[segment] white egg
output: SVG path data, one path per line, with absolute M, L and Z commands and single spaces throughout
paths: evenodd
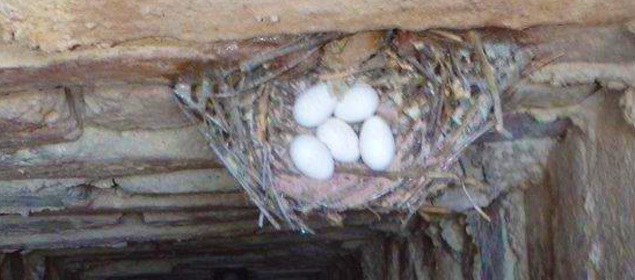
M 326 83 L 318 83 L 297 96 L 293 110 L 294 118 L 297 123 L 305 127 L 315 127 L 323 123 L 332 115 L 337 103 L 337 98 L 331 93 L 330 88 Z
M 378 171 L 382 171 L 389 168 L 395 156 L 396 149 L 395 145 L 395 141 L 389 126 L 381 117 L 373 116 L 365 121 L 362 126 L 359 139 L 360 139 L 360 149 L 361 157 L 364 163 L 373 170 Z
M 349 90 L 345 92 L 335 108 L 335 116 L 349 123 L 361 122 L 370 117 L 373 116 L 379 104 L 379 98 L 377 92 L 370 85 L 359 82 L 352 86 Z
M 290 145 L 290 153 L 292 161 L 297 169 L 302 172 L 305 176 L 319 180 L 328 180 L 333 176 L 334 170 L 334 161 L 327 146 L 315 137 L 311 135 L 299 135 L 293 139 Z
M 325 144 L 329 149 L 334 159 L 339 162 L 350 163 L 358 160 L 360 156 L 359 147 L 359 139 L 352 127 L 342 120 L 335 118 L 331 118 L 317 128 L 316 133 L 317 138 Z

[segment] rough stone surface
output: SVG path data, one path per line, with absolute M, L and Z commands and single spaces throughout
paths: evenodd
M 13 152 L 0 155 L 0 179 L 6 179 L 81 177 L 99 178 L 125 175 L 174 171 L 179 169 L 216 167 L 215 158 L 212 151 L 208 148 L 205 140 L 195 127 L 189 127 L 167 130 L 147 131 L 139 130 L 122 132 L 85 126 L 83 136 L 73 142 L 54 144 L 29 148 L 23 148 Z
M 325 67 L 329 68 L 336 71 L 349 71 L 359 67 L 361 63 L 377 52 L 381 46 L 385 32 L 379 31 L 373 32 L 363 32 L 352 35 L 330 43 L 324 47 L 324 54 L 321 60 Z
M 598 86 L 592 83 L 578 84 L 563 87 L 546 84 L 541 84 L 522 82 L 517 87 L 517 97 L 509 101 L 510 105 L 505 106 L 516 106 L 516 109 L 531 108 L 550 108 L 574 106 L 582 102 L 594 92 L 595 92 Z
M 604 63 L 622 63 L 635 61 L 635 55 L 632 50 L 635 49 L 635 37 L 624 25 L 614 24 L 615 25 L 592 26 L 578 26 L 574 25 L 556 26 L 544 26 L 527 29 L 524 33 L 525 39 L 529 43 L 537 44 L 533 47 L 539 58 L 555 58 L 555 64 L 569 62 Z
M 144 193 L 167 194 L 186 193 L 209 192 L 220 192 L 239 191 L 240 188 L 236 180 L 224 169 L 217 169 L 187 170 L 166 173 L 130 176 L 111 178 L 93 182 L 94 185 L 101 188 L 107 188 L 113 185 L 113 181 L 123 190 L 129 193 Z
M 554 213 L 556 206 L 556 202 L 554 196 L 554 186 L 550 185 L 549 173 L 548 171 L 542 183 L 533 185 L 526 189 L 524 193 L 524 203 L 526 219 L 525 235 L 526 237 L 527 259 L 529 270 L 529 279 L 553 279 L 554 273 L 554 229 Z
M 126 202 L 126 204 L 136 207 L 153 204 L 151 199 L 153 194 L 157 205 L 160 200 L 166 208 L 176 208 L 183 207 L 183 200 L 176 196 L 171 200 L 169 195 L 184 194 L 192 194 L 190 198 L 207 197 L 209 193 L 236 193 L 241 190 L 233 178 L 223 169 L 206 169 L 202 170 L 187 170 L 154 174 L 117 177 L 99 180 L 89 178 L 33 179 L 0 181 L 0 214 L 19 214 L 26 215 L 47 210 L 62 210 L 79 201 L 89 199 L 86 195 L 82 197 L 81 192 L 72 192 L 80 186 L 93 186 L 100 189 L 108 190 L 116 187 L 119 191 L 119 197 L 111 197 L 109 192 L 101 193 L 111 198 L 112 203 L 122 203 L 122 195 L 126 199 L 138 194 L 142 194 L 141 198 L 148 199 L 135 199 L 134 203 Z M 186 205 L 195 206 L 197 200 L 186 201 Z M 98 206 L 92 203 L 91 207 Z M 207 203 L 213 203 L 212 199 Z M 165 201 L 172 201 L 166 204 Z
M 372 246 L 367 246 L 363 248 L 362 247 L 361 256 L 362 254 L 361 261 L 362 268 L 364 272 L 364 280 L 381 280 L 386 279 L 385 272 L 383 268 L 385 267 L 386 258 L 384 254 L 385 250 L 382 241 L 378 240 L 372 243 Z
M 629 31 L 627 26 L 619 25 L 611 25 L 607 26 L 587 27 L 566 26 L 558 27 L 538 27 L 527 30 L 527 41 L 537 43 L 535 49 L 538 57 L 554 61 L 532 73 L 530 77 L 531 81 L 539 83 L 547 83 L 561 86 L 565 85 L 586 84 L 598 82 L 604 83 L 617 82 L 633 85 L 635 81 L 635 36 Z
M 7 148 L 27 147 L 42 144 L 69 141 L 76 139 L 81 133 L 81 128 L 74 109 L 72 101 L 63 89 L 42 90 L 44 91 L 34 90 L 21 92 L 4 95 L 0 95 L 0 127 L 3 131 L 0 135 L 0 149 Z
M 32 186 L 39 180 L 17 181 L 3 181 L 3 184 L 16 184 L 9 187 L 0 197 L 0 214 L 19 214 L 25 216 L 34 213 L 49 211 L 58 211 L 71 209 L 75 211 L 123 211 L 144 210 L 173 211 L 183 209 L 200 209 L 218 207 L 232 208 L 239 207 L 250 207 L 251 205 L 246 195 L 240 192 L 219 193 L 209 192 L 166 194 L 147 194 L 131 193 L 114 186 L 106 189 L 94 187 L 84 180 L 78 179 L 64 179 L 56 183 L 51 180 L 41 180 L 41 186 Z M 77 185 L 67 186 L 73 181 L 77 182 Z
M 224 236 L 240 234 L 246 234 L 257 229 L 257 224 L 253 221 L 242 221 L 226 223 L 220 223 L 213 226 L 201 224 L 190 226 L 170 226 L 158 227 L 144 224 L 140 221 L 131 221 L 127 223 L 120 222 L 117 226 L 104 227 L 86 231 L 77 231 L 71 230 L 52 233 L 45 233 L 29 235 L 21 235 L 19 234 L 8 236 L 0 240 L 0 249 L 23 248 L 27 247 L 36 248 L 40 247 L 59 248 L 66 247 L 85 246 L 98 242 L 103 244 L 114 245 L 126 241 L 173 240 L 185 240 L 202 236 Z
M 460 187 L 447 188 L 440 196 L 433 199 L 433 205 L 443 207 L 453 212 L 465 212 L 474 209 L 475 205 L 479 207 L 484 207 L 490 204 L 495 197 L 499 195 L 498 189 L 475 189 L 471 188 L 466 190 L 470 194 L 471 200 L 469 199 L 464 190 Z
M 433 273 L 433 279 L 463 280 L 466 279 L 463 273 L 461 262 L 452 255 L 449 251 L 442 248 L 438 248 L 434 250 L 434 255 L 435 265 Z
M 91 89 L 85 89 L 83 97 L 84 105 L 84 121 L 88 124 L 92 124 L 116 130 L 149 129 L 159 129 L 180 127 L 190 124 L 175 101 L 170 87 L 166 85 L 136 85 L 110 85 L 96 86 Z
M 557 140 L 550 138 L 542 139 L 527 139 L 515 141 L 484 143 L 483 150 L 479 152 L 480 156 L 480 163 L 484 168 L 484 172 L 485 180 L 493 184 L 502 190 L 506 191 L 514 187 L 525 187 L 542 183 L 545 175 L 545 169 L 549 155 Z
M 384 1 L 378 0 L 366 1 L 358 0 L 343 2 L 334 0 L 322 1 L 305 0 L 299 1 L 251 1 L 247 3 L 229 1 L 209 2 L 197 0 L 184 2 L 147 0 L 131 2 L 123 1 L 95 1 L 87 2 L 72 0 L 39 1 L 3 0 L 0 4 L 3 37 L 27 43 L 45 50 L 59 50 L 88 45 L 110 45 L 129 40 L 151 37 L 163 37 L 191 41 L 208 41 L 251 37 L 269 34 L 313 32 L 320 31 L 354 31 L 395 27 L 410 29 L 423 29 L 432 27 L 461 28 L 484 26 L 503 26 L 517 28 L 539 25 L 575 23 L 594 24 L 625 20 L 635 15 L 635 3 L 629 0 L 590 1 L 578 0 L 555 1 L 545 0 L 531 2 L 523 1 L 486 0 L 472 1 L 463 0 L 441 1 Z
M 2 195 L 0 195 L 0 214 L 21 214 L 26 216 L 31 212 L 37 212 L 45 210 L 54 210 L 63 209 L 65 205 L 64 200 L 67 196 L 67 189 L 87 182 L 85 179 L 68 178 L 66 179 L 42 179 L 28 180 L 0 181 L 0 190 L 2 190 Z
M 526 139 L 513 141 L 493 142 L 470 147 L 466 150 L 463 165 L 468 176 L 486 182 L 487 186 L 483 188 L 468 188 L 472 201 L 467 196 L 461 187 L 456 187 L 444 190 L 444 192 L 433 200 L 433 205 L 446 207 L 452 211 L 461 212 L 472 209 L 476 206 L 485 207 L 501 194 L 516 189 L 522 189 L 543 182 L 545 177 L 545 169 L 549 155 L 555 143 L 551 137 L 541 139 Z
M 629 88 L 624 91 L 619 103 L 622 113 L 624 120 L 630 124 L 635 126 L 635 88 Z
M 0 46 L 0 55 L 16 57 L 0 64 L 1 69 L 0 82 L 3 86 L 2 91 L 15 91 L 33 87 L 44 88 L 52 88 L 62 86 L 83 86 L 96 84 L 135 83 L 159 84 L 168 85 L 173 82 L 182 67 L 193 61 L 202 62 L 208 62 L 219 57 L 214 51 L 204 52 L 193 47 L 144 45 L 145 46 L 125 46 L 107 49 L 91 50 L 58 53 L 46 55 L 36 52 L 26 52 L 22 49 L 14 46 Z M 230 48 L 237 48 L 237 44 L 230 44 Z
M 74 248 L 99 244 L 103 246 L 115 246 L 124 242 L 163 241 L 186 241 L 197 238 L 210 238 L 200 241 L 213 243 L 222 237 L 241 238 L 266 238 L 267 233 L 278 233 L 286 235 L 290 238 L 301 238 L 309 242 L 313 237 L 300 235 L 289 231 L 277 231 L 271 227 L 259 228 L 257 221 L 257 214 L 254 208 L 250 210 L 238 210 L 226 215 L 210 212 L 191 212 L 183 223 L 183 217 L 188 213 L 182 212 L 180 218 L 173 215 L 161 216 L 159 211 L 150 214 L 135 212 L 117 212 L 118 220 L 113 220 L 114 215 L 105 215 L 96 218 L 93 222 L 95 226 L 91 228 L 90 223 L 86 219 L 85 223 L 71 224 L 69 228 L 53 232 L 49 230 L 35 231 L 28 235 L 20 232 L 7 232 L 0 241 L 0 252 L 23 248 L 33 249 L 42 248 Z M 355 219 L 344 223 L 351 228 L 339 230 L 343 235 L 350 234 L 360 237 L 368 237 L 376 234 L 370 229 L 359 226 L 378 223 L 376 217 L 369 215 L 361 215 Z M 317 222 L 312 224 L 313 229 L 324 234 L 318 238 L 328 238 L 328 229 L 335 229 L 330 225 Z M 62 220 L 70 218 L 68 217 L 47 218 L 51 220 Z M 215 248 L 222 248 L 223 244 L 231 243 L 227 241 L 217 244 Z M 10 218 L 18 221 L 25 218 L 15 217 Z M 221 217 L 216 222 L 213 216 Z
M 635 233 L 635 216 L 631 215 L 633 208 L 632 199 L 635 195 L 635 190 L 631 183 L 635 181 L 634 164 L 635 131 L 622 117 L 618 106 L 619 94 L 605 91 L 588 102 L 601 110 L 586 110 L 585 114 L 579 117 L 578 123 L 580 128 L 573 131 L 563 144 L 558 147 L 550 160 L 551 179 L 556 190 L 555 231 L 555 278 L 624 279 L 635 277 L 635 244 L 632 237 Z
M 229 2 L 226 8 L 237 13 L 200 18 L 190 15 L 212 12 L 213 8 L 196 1 L 178 5 L 165 1 L 125 3 L 120 1 L 83 3 L 67 0 L 21 2 L 0 0 L 0 26 L 11 45 L 0 45 L 0 126 L 7 132 L 0 137 L 0 144 L 15 148 L 0 153 L 0 251 L 79 246 L 114 246 L 108 258 L 119 258 L 114 264 L 93 258 L 91 249 L 77 249 L 78 258 L 61 260 L 90 277 L 106 278 L 113 268 L 123 275 L 141 259 L 149 266 L 162 264 L 163 258 L 148 258 L 159 248 L 199 249 L 199 244 L 216 242 L 213 251 L 225 245 L 218 237 L 241 235 L 265 240 L 255 246 L 276 246 L 261 234 L 264 230 L 257 225 L 259 213 L 226 172 L 209 168 L 219 167 L 195 127 L 189 127 L 172 101 L 168 86 L 183 67 L 225 59 L 228 65 L 237 58 L 286 42 L 283 37 L 258 41 L 209 43 L 216 38 L 251 36 L 249 32 L 295 32 L 345 26 L 353 30 L 387 22 L 415 24 L 417 28 L 432 27 L 431 23 L 452 27 L 493 24 L 517 27 L 550 22 L 578 22 L 621 21 L 619 14 L 633 15 L 632 2 L 567 0 L 538 7 L 540 3 L 504 3 L 498 0 L 434 2 L 381 2 L 373 0 L 358 15 L 350 16 L 361 2 L 325 3 L 296 25 L 296 9 L 307 9 L 306 1 L 290 3 L 256 2 L 241 5 Z M 541 58 L 558 57 L 550 66 L 535 60 L 536 71 L 519 87 L 515 101 L 522 108 L 580 107 L 571 115 L 577 127 L 559 144 L 553 139 L 517 139 L 558 134 L 540 134 L 542 124 L 533 120 L 518 127 L 510 126 L 514 141 L 482 142 L 468 149 L 467 173 L 488 182 L 490 186 L 469 188 L 477 203 L 493 220 L 489 224 L 473 211 L 468 214 L 469 236 L 454 224 L 441 225 L 436 250 L 426 242 L 411 250 L 407 242 L 393 242 L 385 248 L 376 245 L 364 272 L 399 279 L 428 276 L 430 260 L 411 266 L 415 259 L 436 259 L 435 279 L 463 279 L 634 278 L 633 209 L 628 199 L 635 195 L 632 188 L 635 130 L 620 115 L 632 111 L 630 92 L 618 108 L 619 92 L 593 94 L 601 87 L 624 90 L 635 81 L 635 36 L 630 26 L 573 27 L 536 27 L 523 33 Z M 404 234 L 402 227 L 393 225 L 396 217 L 379 219 L 369 214 L 343 230 L 342 237 L 364 239 L 371 230 L 381 230 L 383 235 Z M 474 208 L 461 188 L 452 188 L 436 199 L 436 204 L 459 212 Z M 26 275 L 34 279 L 50 266 L 39 258 L 22 261 L 33 269 Z M 132 258 L 126 242 L 145 242 L 151 248 Z M 231 16 L 235 26 L 220 31 L 212 29 L 224 18 Z M 333 67 L 345 71 L 358 61 L 336 61 Z M 191 255 L 182 264 L 220 259 Z M 364 51 L 352 54 L 367 57 L 374 47 L 362 39 Z M 289 13 L 292 17 L 257 13 L 253 11 Z M 409 227 L 428 224 L 415 217 Z M 286 256 L 290 249 L 277 247 L 275 253 Z M 22 43 L 41 48 L 35 52 L 25 49 Z M 182 239 L 193 239 L 185 246 L 173 242 Z M 20 264 L 22 259 L 11 256 L 11 264 Z M 403 18 L 391 16 L 401 7 Z M 510 17 L 512 10 L 529 13 Z M 314 241 L 298 233 L 293 238 Z M 390 268 L 373 266 L 388 261 Z M 139 266 L 135 273 L 152 272 Z M 384 6 L 384 15 L 372 10 Z M 53 54 L 44 51 L 73 49 Z M 433 16 L 421 17 L 422 11 Z M 364 225 L 366 233 L 357 232 Z M 438 213 L 423 216 L 435 218 Z
M 571 84 L 578 84 L 593 83 L 597 81 L 607 82 L 612 81 L 622 82 L 628 85 L 635 85 L 635 63 L 622 63 L 618 64 L 612 63 L 593 63 L 575 62 L 573 63 L 560 63 L 547 66 L 538 72 L 534 73 L 531 77 L 532 81 L 540 83 L 549 83 L 555 85 L 563 86 Z
M 559 137 L 565 134 L 567 129 L 571 124 L 570 119 L 562 118 L 550 119 L 545 121 L 537 120 L 531 112 L 539 108 L 534 107 L 532 108 L 521 108 L 517 111 L 513 111 L 503 114 L 503 118 L 505 129 L 511 134 L 507 136 L 494 131 L 487 132 L 477 139 L 474 143 L 476 144 L 490 142 L 500 142 L 527 139 L 536 139 L 554 137 Z M 552 110 L 558 107 L 552 107 L 546 110 Z M 560 97 L 553 97 L 554 101 Z M 574 99 L 569 101 L 575 102 Z M 551 102 L 546 100 L 544 102 Z
M 71 214 L 65 215 L 49 216 L 45 215 L 39 216 L 36 215 L 28 217 L 16 215 L 8 215 L 3 217 L 0 221 L 0 229 L 5 235 L 10 233 L 16 235 L 24 235 L 34 233 L 54 233 L 63 230 L 75 230 L 83 228 L 111 226 L 118 224 L 121 214 L 117 213 L 111 214 L 83 215 L 75 215 Z M 55 223 L 55 227 L 50 226 Z
M 445 219 L 440 222 L 441 231 L 440 234 L 443 239 L 448 246 L 453 250 L 459 253 L 463 252 L 466 239 L 464 227 L 459 224 L 456 220 L 450 219 Z
M 473 241 L 479 249 L 479 254 L 480 264 L 475 264 L 479 267 L 480 275 L 480 279 L 529 279 L 529 270 L 527 256 L 526 239 L 525 226 L 526 228 L 525 211 L 523 200 L 523 194 L 520 190 L 509 194 L 498 201 L 487 211 L 492 221 L 489 222 L 485 220 L 477 213 L 470 213 L 467 220 L 469 233 L 472 235 Z

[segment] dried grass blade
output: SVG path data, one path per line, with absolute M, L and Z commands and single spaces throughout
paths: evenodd
M 240 93 L 253 89 L 263 84 L 272 80 L 290 70 L 305 61 L 320 48 L 314 48 L 309 50 L 303 55 L 295 59 L 288 63 L 284 66 L 270 72 L 262 77 L 258 78 L 253 81 L 248 81 L 239 89 L 223 93 L 214 94 L 213 97 L 218 98 L 226 98 L 233 97 Z
M 491 218 L 485 213 L 481 207 L 476 204 L 472 197 L 467 190 L 467 189 L 464 183 L 462 182 L 461 181 L 461 185 L 464 192 L 470 202 L 476 211 L 487 221 L 491 223 Z
M 333 33 L 326 34 L 316 34 L 308 36 L 304 36 L 298 40 L 267 53 L 258 56 L 252 59 L 246 61 L 240 64 L 240 70 L 244 72 L 250 72 L 264 63 L 279 57 L 287 55 L 294 52 L 313 49 L 322 45 L 341 36 L 341 34 Z
M 494 104 L 494 113 L 496 121 L 496 130 L 504 136 L 508 138 L 512 137 L 511 133 L 504 128 L 502 105 L 501 106 L 500 90 L 497 84 L 493 66 L 489 62 L 486 55 L 479 35 L 475 31 L 471 31 L 468 33 L 468 37 L 474 46 L 477 55 L 481 63 L 482 71 L 486 78 L 488 84 L 489 90 L 493 100 Z

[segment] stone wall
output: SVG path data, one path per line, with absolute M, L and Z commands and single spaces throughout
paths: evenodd
M 12 40 L 48 51 L 55 51 L 86 47 L 103 47 L 152 39 L 169 43 L 173 41 L 206 42 L 266 35 L 326 31 L 354 31 L 390 28 L 394 27 L 419 30 L 436 27 L 460 29 L 487 26 L 507 27 L 519 29 L 542 25 L 615 23 L 632 17 L 635 12 L 635 3 L 629 0 L 540 0 L 536 1 L 510 0 L 417 0 L 413 1 L 351 0 L 344 2 L 335 0 L 319 1 L 308 0 L 294 1 L 267 1 L 263 0 L 243 2 L 227 0 L 209 2 L 198 0 L 179 1 L 165 0 L 120 1 L 36 0 L 26 2 L 19 0 L 2 0 L 0 4 L 0 22 L 4 40 Z
M 552 176 L 556 194 L 554 223 L 555 265 L 555 278 L 575 278 L 626 279 L 635 277 L 635 243 L 631 237 L 635 232 L 635 207 L 632 202 L 635 192 L 633 166 L 635 146 L 635 128 L 623 119 L 618 104 L 622 91 L 605 91 L 589 102 L 600 108 L 597 112 L 589 111 L 581 117 L 579 129 L 574 130 L 554 153 L 551 160 Z
M 505 118 L 515 137 L 502 142 L 500 135 L 489 135 L 469 150 L 473 173 L 488 181 L 492 187 L 472 193 L 493 222 L 483 220 L 461 190 L 451 191 L 423 210 L 407 230 L 426 229 L 425 236 L 410 236 L 401 224 L 403 216 L 378 217 L 369 212 L 347 213 L 342 229 L 316 219 L 311 225 L 321 233 L 311 238 L 258 225 L 259 213 L 219 164 L 196 129 L 183 118 L 171 95 L 170 85 L 183 65 L 240 57 L 273 45 L 244 44 L 240 41 L 209 43 L 211 39 L 234 35 L 212 33 L 194 43 L 198 29 L 215 27 L 212 21 L 192 25 L 193 33 L 172 34 L 174 25 L 161 25 L 151 32 L 157 36 L 175 36 L 176 40 L 152 39 L 121 43 L 142 38 L 152 21 L 144 21 L 145 15 L 132 28 L 104 20 L 94 24 L 67 16 L 76 8 L 96 17 L 96 11 L 80 3 L 72 7 L 62 0 L 51 3 L 52 9 L 10 1 L 0 2 L 0 13 L 4 15 L 11 43 L 0 46 L 0 126 L 3 130 L 0 141 L 0 232 L 0 279 L 21 279 L 4 274 L 27 270 L 25 279 L 41 279 L 43 270 L 63 279 L 72 272 L 87 279 L 105 279 L 108 273 L 182 272 L 195 274 L 212 268 L 192 264 L 224 259 L 226 264 L 265 262 L 270 255 L 276 260 L 297 256 L 343 274 L 330 257 L 354 253 L 371 260 L 384 257 L 385 270 L 361 266 L 364 273 L 400 279 L 518 279 L 618 278 L 633 275 L 635 245 L 628 239 L 635 231 L 629 198 L 633 195 L 631 167 L 634 130 L 624 119 L 632 105 L 617 106 L 624 90 L 635 85 L 635 38 L 632 25 L 535 27 L 525 30 L 523 38 L 540 57 L 554 59 L 546 66 L 537 61 L 532 73 L 518 85 Z M 589 22 L 618 20 L 633 9 L 630 1 L 603 2 L 607 8 L 589 15 L 580 12 L 601 5 L 588 2 L 557 22 Z M 533 15 L 536 4 L 526 5 L 527 16 L 492 22 L 521 28 L 529 24 L 555 22 L 555 14 Z M 442 26 L 467 26 L 489 22 L 486 17 L 449 22 Z M 512 8 L 501 3 L 490 3 L 497 8 L 479 10 L 493 17 Z M 324 263 L 303 253 L 290 254 L 295 246 L 330 258 Z M 548 5 L 559 13 L 578 1 L 564 2 Z M 54 54 L 22 47 L 24 42 L 48 51 L 74 49 Z M 253 246 L 267 248 L 263 254 L 248 255 Z M 144 260 L 145 270 L 129 260 L 130 256 Z M 311 30 L 310 21 L 298 27 L 294 32 Z M 140 11 L 157 16 L 162 11 L 145 8 Z M 49 13 L 57 14 L 53 26 L 45 19 Z M 363 22 L 382 26 L 386 18 Z M 265 20 L 238 26 L 267 25 L 265 16 Z M 294 22 L 280 16 L 280 27 Z M 279 32 L 272 26 L 254 32 Z M 103 15 L 117 7 L 104 4 Z M 115 41 L 113 33 L 122 31 L 125 35 Z M 25 11 L 36 13 L 36 17 L 23 18 Z M 428 22 L 414 22 L 420 27 L 434 25 Z M 352 24 L 350 30 L 369 27 Z M 408 16 L 394 21 L 412 22 Z M 174 270 L 161 270 L 157 263 Z M 562 139 L 564 129 L 573 128 Z M 70 271 L 56 271 L 65 266 Z

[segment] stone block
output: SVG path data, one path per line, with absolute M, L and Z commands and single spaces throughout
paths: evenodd
M 619 104 L 622 111 L 622 114 L 625 121 L 634 126 L 635 126 L 635 88 L 632 87 L 625 90 L 620 100 Z
M 81 132 L 81 126 L 76 116 L 71 96 L 65 93 L 63 89 L 51 89 L 49 90 L 32 90 L 0 95 L 0 127 L 3 131 L 0 135 L 0 149 L 32 147 L 38 145 L 70 141 L 80 136 Z
M 577 120 L 578 127 L 555 149 L 549 163 L 550 176 L 555 192 L 554 250 L 555 254 L 555 279 L 635 279 L 635 241 L 632 237 L 635 233 L 635 219 L 632 199 L 635 195 L 633 184 L 635 180 L 635 130 L 623 119 L 619 105 L 620 93 L 611 91 L 604 91 L 595 95 L 593 99 L 588 101 L 589 106 Z
M 187 170 L 155 174 L 118 177 L 98 180 L 86 178 L 34 179 L 0 181 L 0 214 L 19 214 L 26 215 L 47 210 L 51 211 L 67 209 L 72 206 L 92 207 L 91 211 L 103 207 L 111 209 L 115 203 L 121 207 L 141 208 L 158 205 L 167 209 L 177 209 L 185 207 L 213 206 L 214 201 L 228 202 L 233 201 L 238 203 L 238 207 L 243 206 L 241 190 L 231 175 L 224 169 Z M 91 191 L 98 194 L 93 197 L 89 195 Z M 219 193 L 219 198 L 214 198 L 213 193 Z M 80 186 L 92 186 L 95 188 L 84 188 Z M 230 192 L 234 195 L 222 196 Z M 101 204 L 93 201 L 101 201 Z
M 35 87 L 42 88 L 53 88 L 61 86 L 83 86 L 96 84 L 133 83 L 161 84 L 168 85 L 173 82 L 183 66 L 188 65 L 193 62 L 209 61 L 217 58 L 215 54 L 205 53 L 190 46 L 139 46 L 119 47 L 107 49 L 87 50 L 51 54 L 33 53 L 24 53 L 23 49 L 13 47 L 9 48 L 5 45 L 0 45 L 0 57 L 17 57 L 18 61 L 14 58 L 7 61 L 0 62 L 0 82 L 3 86 L 2 91 L 17 91 Z
M 350 32 L 394 27 L 418 30 L 436 27 L 453 28 L 457 29 L 484 26 L 510 27 L 520 29 L 532 26 L 573 23 L 582 24 L 596 24 L 625 20 L 635 15 L 635 3 L 630 0 L 567 0 L 563 1 L 543 0 L 534 1 L 510 0 L 437 0 L 395 1 L 373 0 L 354 0 L 343 2 L 336 0 L 258 1 L 240 2 L 228 0 L 217 1 L 212 5 L 205 1 L 188 1 L 184 3 L 170 0 L 112 1 L 33 0 L 27 2 L 20 0 L 2 0 L 0 18 L 4 38 L 10 38 L 47 51 L 56 51 L 70 49 L 80 46 L 107 46 L 135 39 L 154 37 L 200 42 L 261 36 L 268 34 L 293 34 L 324 31 L 345 31 Z
M 219 167 L 214 154 L 208 146 L 206 141 L 195 127 L 189 127 L 151 131 L 146 130 L 118 131 L 93 127 L 85 127 L 83 135 L 77 141 L 27 148 L 23 148 L 13 152 L 0 155 L 0 180 L 7 180 L 41 178 L 61 178 L 68 177 L 91 178 L 109 178 L 121 176 L 174 171 L 188 169 L 199 169 Z
M 112 186 L 114 181 L 123 191 L 130 193 L 161 194 L 193 193 L 212 192 L 229 192 L 240 191 L 241 189 L 238 183 L 226 169 L 221 168 L 215 169 L 186 170 L 156 174 L 138 175 L 110 178 L 93 182 L 94 185 L 100 188 L 107 188 Z
M 95 125 L 117 130 L 148 129 L 157 129 L 181 127 L 190 124 L 181 111 L 173 96 L 171 87 L 164 85 L 104 85 L 87 88 L 84 92 L 83 100 L 84 105 L 83 110 L 84 121 L 88 124 Z
M 556 201 L 554 197 L 554 189 L 550 182 L 547 174 L 544 179 L 543 183 L 533 185 L 526 189 L 524 193 L 524 202 L 526 218 L 525 236 L 526 236 L 527 259 L 529 270 L 529 279 L 553 279 L 554 271 L 554 234 L 553 229 L 554 215 L 554 211 L 556 207 Z
M 529 279 L 529 275 L 526 242 L 526 218 L 522 191 L 518 190 L 504 197 L 488 208 L 487 212 L 492 222 L 487 221 L 474 211 L 467 216 L 468 232 L 472 235 L 472 240 L 477 247 L 479 254 L 477 258 L 479 260 L 475 265 L 474 271 L 478 273 L 479 279 Z
M 529 29 L 526 34 L 529 41 L 536 44 L 535 49 L 538 57 L 546 62 L 551 61 L 546 66 L 537 68 L 530 76 L 531 81 L 537 83 L 547 83 L 560 86 L 583 84 L 594 84 L 598 82 L 605 84 L 621 83 L 628 85 L 635 85 L 635 38 L 625 25 L 610 25 L 608 26 L 584 27 L 575 26 L 547 27 L 538 27 Z
M 472 199 L 471 202 L 461 187 L 455 187 L 446 189 L 437 197 L 433 201 L 433 205 L 444 207 L 453 212 L 463 212 L 473 209 L 475 204 L 480 207 L 486 207 L 501 194 L 518 189 L 525 189 L 541 183 L 545 180 L 545 169 L 550 153 L 556 142 L 553 138 L 540 138 L 538 139 L 523 139 L 512 141 L 490 142 L 472 146 L 465 150 L 465 154 L 461 161 L 468 177 L 485 181 L 486 187 L 479 188 L 466 188 Z

